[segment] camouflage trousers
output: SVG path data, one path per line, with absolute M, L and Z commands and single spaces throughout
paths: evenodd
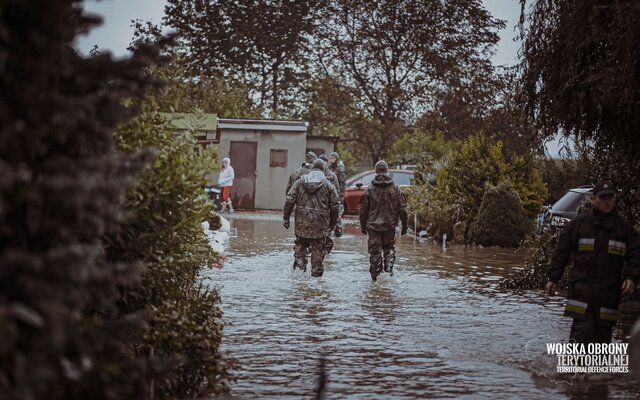
M 325 255 L 329 255 L 332 250 L 334 246 L 334 242 L 330 236 L 328 236 L 325 238 L 324 247 L 324 251 Z
M 376 280 L 381 273 L 384 266 L 384 271 L 393 275 L 393 269 L 395 261 L 395 230 L 383 231 L 378 231 L 368 230 L 368 251 L 370 255 L 370 271 L 372 279 Z
M 294 244 L 294 262 L 293 269 L 299 268 L 304 271 L 306 271 L 308 249 L 310 248 L 311 256 L 312 276 L 317 277 L 322 276 L 323 272 L 323 262 L 325 254 L 324 250 L 325 238 L 310 238 L 296 237 Z

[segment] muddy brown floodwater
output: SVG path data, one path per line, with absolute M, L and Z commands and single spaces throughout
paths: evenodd
M 504 249 L 481 249 L 459 246 L 442 247 L 416 242 L 408 235 L 398 238 L 396 272 L 394 278 L 382 277 L 376 284 L 370 281 L 365 239 L 354 220 L 347 223 L 344 236 L 337 239 L 333 252 L 325 260 L 325 273 L 321 279 L 310 278 L 310 273 L 292 272 L 294 232 L 282 228 L 279 215 L 239 215 L 232 218 L 232 227 L 237 230 L 227 249 L 228 258 L 224 269 L 207 271 L 208 283 L 220 289 L 226 323 L 223 350 L 239 361 L 241 367 L 231 393 L 233 399 L 311 399 L 318 380 L 319 359 L 325 357 L 327 374 L 326 399 L 429 399 L 433 398 L 554 399 L 640 398 L 640 390 L 628 373 L 602 382 L 558 382 L 537 374 L 531 368 L 539 370 L 536 363 L 549 358 L 543 350 L 544 343 L 566 341 L 571 321 L 562 317 L 564 301 L 561 297 L 547 298 L 538 292 L 515 293 L 496 288 L 499 279 L 522 265 L 523 255 Z

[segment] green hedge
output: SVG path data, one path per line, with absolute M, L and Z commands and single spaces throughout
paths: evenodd
M 148 357 L 163 359 L 172 363 L 171 376 L 158 376 L 154 381 L 155 394 L 161 398 L 178 398 L 199 396 L 207 393 L 225 391 L 230 377 L 230 364 L 224 361 L 219 350 L 223 329 L 218 295 L 215 289 L 203 289 L 200 274 L 203 268 L 213 266 L 218 260 L 218 255 L 208 245 L 201 224 L 213 216 L 213 206 L 203 189 L 208 175 L 217 165 L 215 151 L 197 151 L 194 137 L 189 132 L 177 134 L 168 129 L 166 120 L 160 116 L 152 101 L 146 101 L 139 116 L 115 132 L 116 146 L 123 152 L 145 151 L 154 155 L 149 168 L 145 170 L 140 182 L 127 196 L 126 207 L 129 217 L 122 225 L 117 235 L 110 237 L 109 255 L 116 260 L 134 259 L 143 261 L 146 267 L 142 285 L 126 292 L 122 305 L 125 310 L 153 310 L 149 322 L 149 328 L 136 344 L 137 352 Z
M 157 57 L 157 51 L 148 47 L 139 48 L 129 60 L 115 61 L 108 56 L 83 58 L 73 50 L 73 38 L 96 22 L 82 17 L 81 3 L 70 0 L 9 0 L 0 4 L 0 164 L 0 397 L 11 399 L 141 399 L 149 395 L 146 380 L 150 367 L 147 358 L 135 356 L 131 345 L 142 332 L 144 321 L 142 314 L 119 309 L 122 292 L 140 283 L 142 265 L 135 257 L 117 260 L 107 258 L 103 237 L 118 227 L 124 217 L 122 206 L 126 191 L 135 183 L 142 161 L 137 155 L 124 156 L 115 152 L 112 143 L 112 130 L 137 111 L 122 105 L 125 98 L 142 96 L 153 84 L 144 72 Z

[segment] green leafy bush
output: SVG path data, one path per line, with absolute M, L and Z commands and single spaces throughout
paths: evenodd
M 520 200 L 528 220 L 534 220 L 547 196 L 546 186 L 542 180 L 535 160 L 532 155 L 522 155 L 506 150 L 501 141 L 493 142 L 482 135 L 476 135 L 466 139 L 462 144 L 459 151 L 453 152 L 446 163 L 437 171 L 435 185 L 431 188 L 428 182 L 424 183 L 426 195 L 418 201 L 421 205 L 416 207 L 419 218 L 425 225 L 434 224 L 440 234 L 451 231 L 453 223 L 460 221 L 470 222 L 474 220 L 482 202 L 486 184 L 495 185 L 503 181 L 509 181 Z
M 428 133 L 419 129 L 417 129 L 410 132 L 406 132 L 397 140 L 393 144 L 386 155 L 388 160 L 392 164 L 416 164 L 425 167 L 431 167 L 438 161 L 449 154 L 455 142 L 447 141 L 442 133 Z
M 192 285 L 183 291 L 179 300 L 173 299 L 167 300 L 155 309 L 152 325 L 138 350 L 147 354 L 153 354 L 157 357 L 170 357 L 174 363 L 169 379 L 165 379 L 157 383 L 159 398 L 192 398 L 208 393 L 219 393 L 228 391 L 229 370 L 236 364 L 222 357 L 219 348 L 223 336 L 222 312 L 218 306 L 220 299 L 216 290 L 209 289 L 201 285 Z
M 476 217 L 471 226 L 469 232 L 470 240 L 484 246 L 492 246 L 517 247 L 530 230 L 530 223 L 522 207 L 520 200 L 508 182 L 501 182 L 497 186 L 487 185 L 483 199 Z
M 126 208 L 129 216 L 116 235 L 110 237 L 109 255 L 116 260 L 134 259 L 143 261 L 146 267 L 142 285 L 126 292 L 121 306 L 126 310 L 153 310 L 149 323 L 149 328 L 137 344 L 136 351 L 141 354 L 174 362 L 172 376 L 161 376 L 153 382 L 156 393 L 160 398 L 195 396 L 214 391 L 226 390 L 230 365 L 223 360 L 219 350 L 223 327 L 217 291 L 202 289 L 200 273 L 204 266 L 214 266 L 220 256 L 208 246 L 201 223 L 212 218 L 213 206 L 203 190 L 207 174 L 216 168 L 215 152 L 209 151 L 197 151 L 194 137 L 188 133 L 177 134 L 169 131 L 167 121 L 158 112 L 152 100 L 142 104 L 142 111 L 138 117 L 115 131 L 116 146 L 123 152 L 134 152 L 149 148 L 153 153 L 153 161 L 142 177 L 140 182 L 127 196 Z
M 520 155 L 507 151 L 501 141 L 493 142 L 482 135 L 475 135 L 465 140 L 460 150 L 452 155 L 447 165 L 440 170 L 437 179 L 438 186 L 448 186 L 449 190 L 458 200 L 463 209 L 466 219 L 473 219 L 478 210 L 483 197 L 486 182 L 495 186 L 502 181 L 509 181 L 519 196 L 523 207 L 532 218 L 539 212 L 540 208 L 547 196 L 546 186 L 542 180 L 533 156 L 529 155 Z
M 402 190 L 407 194 L 407 205 L 410 216 L 417 214 L 417 230 L 426 229 L 431 237 L 432 235 L 437 241 L 446 233 L 448 238 L 453 238 L 453 225 L 460 220 L 461 209 L 451 194 L 445 190 L 434 190 L 430 187 L 426 185 L 416 185 Z

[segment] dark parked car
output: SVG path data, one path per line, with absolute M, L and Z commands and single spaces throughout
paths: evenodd
M 576 188 L 572 188 L 550 208 L 548 209 L 547 214 L 548 218 L 550 218 L 550 223 L 553 228 L 557 229 L 565 225 L 576 217 L 578 212 L 578 208 L 591 199 L 594 186 L 590 185 L 586 185 Z
M 358 214 L 361 200 L 365 190 L 371 183 L 375 176 L 375 170 L 369 170 L 356 175 L 346 180 L 345 198 L 344 201 L 345 214 Z M 390 169 L 389 173 L 394 182 L 401 187 L 411 186 L 415 171 L 398 169 Z

